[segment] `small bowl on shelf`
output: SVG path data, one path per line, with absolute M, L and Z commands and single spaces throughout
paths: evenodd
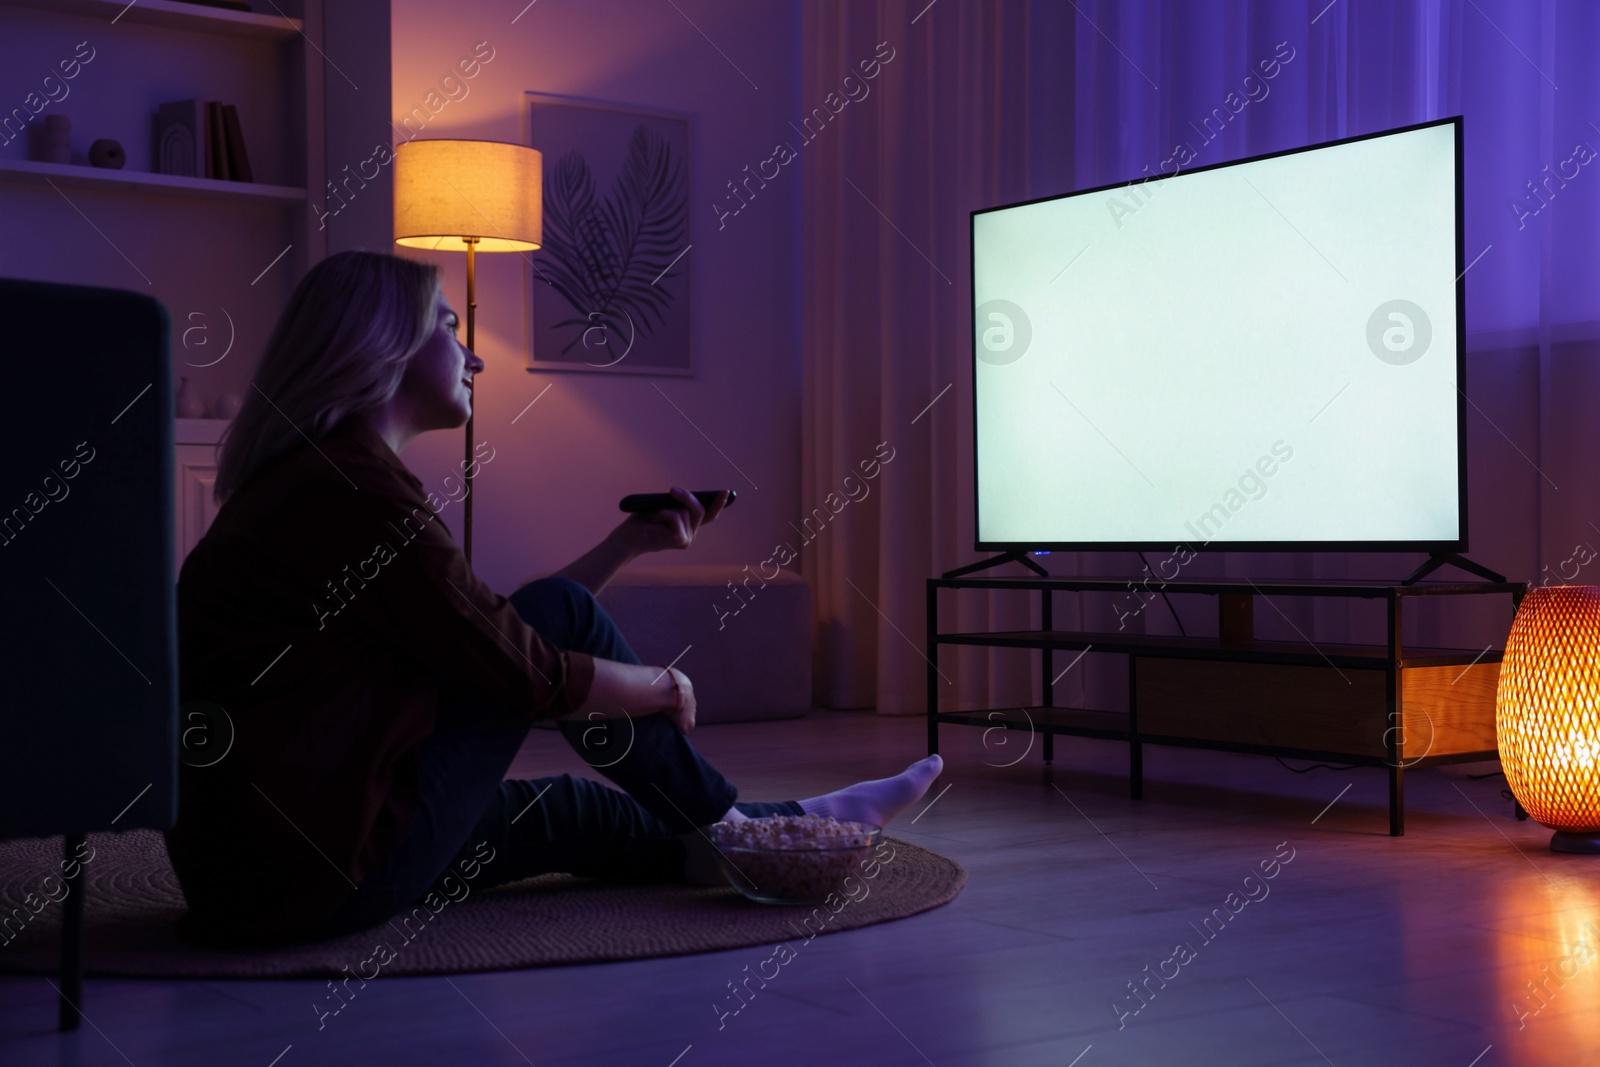
M 717 846 L 718 861 L 730 885 L 752 901 L 767 904 L 815 905 L 825 903 L 830 895 L 839 891 L 845 879 L 861 870 L 882 838 L 882 826 L 810 816 L 773 816 L 736 822 L 721 822 L 709 827 L 711 839 Z

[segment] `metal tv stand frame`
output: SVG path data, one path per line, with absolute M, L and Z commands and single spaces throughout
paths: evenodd
M 1494 704 L 1502 651 L 1404 647 L 1402 639 L 1403 604 L 1420 597 L 1510 595 L 1514 613 L 1527 589 L 1526 583 L 1494 581 L 1416 583 L 1326 580 L 1262 581 L 1215 579 L 1155 580 L 1161 591 L 1218 596 L 1222 637 L 1190 637 L 1056 630 L 1052 620 L 1054 592 L 1125 593 L 1142 579 L 956 575 L 926 580 L 928 751 L 936 754 L 941 723 L 1041 733 L 1044 761 L 1052 762 L 1055 735 L 1121 740 L 1129 743 L 1129 791 L 1134 800 L 1142 796 L 1142 745 L 1159 744 L 1384 767 L 1388 774 L 1390 835 L 1404 834 L 1404 770 L 1410 767 L 1495 759 Z M 1044 706 L 939 712 L 939 649 L 951 645 L 1038 649 Z M 1387 615 L 1386 646 L 1258 640 L 1252 631 L 1252 604 L 1256 597 L 1339 597 L 1383 600 Z M 1128 657 L 1129 698 L 1127 711 L 1058 707 L 1052 704 L 1055 652 L 1079 651 Z M 938 593 L 943 590 L 1002 589 L 1038 593 L 1040 626 L 1036 631 L 939 632 Z

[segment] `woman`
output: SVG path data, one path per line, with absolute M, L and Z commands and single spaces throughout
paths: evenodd
M 453 477 L 433 493 L 397 457 L 420 432 L 461 427 L 470 413 L 470 380 L 485 364 L 456 341 L 457 316 L 442 296 L 438 268 L 389 255 L 352 250 L 325 258 L 303 277 L 268 343 L 248 398 L 222 440 L 215 494 L 221 509 L 183 565 L 177 590 L 184 739 L 179 818 L 166 843 L 190 907 L 179 934 L 218 947 L 266 947 L 360 931 L 470 878 L 474 889 L 556 871 L 600 878 L 720 884 L 705 826 L 726 819 L 809 813 L 884 824 L 924 794 L 942 765 L 933 755 L 899 775 L 797 802 L 735 804 L 738 791 L 698 754 L 685 735 L 696 721 L 693 686 L 681 670 L 641 664 L 594 597 L 623 564 L 643 552 L 685 548 L 721 508 L 674 489 L 681 506 L 625 519 L 601 544 L 563 570 L 501 598 L 475 577 L 444 525 L 443 514 L 464 492 Z M 529 726 L 551 719 L 584 758 L 622 790 L 574 776 L 503 781 Z M 483 441 L 470 467 L 495 460 L 494 442 Z

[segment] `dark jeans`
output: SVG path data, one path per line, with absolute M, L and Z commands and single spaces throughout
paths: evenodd
M 678 836 L 718 820 L 735 802 L 738 790 L 700 756 L 683 733 L 660 713 L 624 719 L 560 722 L 557 727 L 588 764 L 624 790 L 569 775 L 526 780 L 503 780 L 530 727 L 530 720 L 456 690 L 440 705 L 436 729 L 418 748 L 419 803 L 414 820 L 387 860 L 370 872 L 323 926 L 322 936 L 335 936 L 373 927 L 436 891 L 439 899 L 459 899 L 464 893 L 551 872 L 622 881 L 682 881 L 686 850 Z M 632 664 L 641 662 L 585 586 L 566 578 L 546 578 L 526 584 L 508 598 L 524 620 L 553 646 Z M 737 803 L 738 810 L 751 817 L 803 813 L 797 802 Z

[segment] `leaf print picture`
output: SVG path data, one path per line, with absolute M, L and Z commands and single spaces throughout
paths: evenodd
M 543 153 L 543 246 L 530 256 L 533 318 L 528 371 L 558 370 L 665 375 L 692 375 L 689 302 L 693 247 L 690 241 L 688 122 L 683 116 L 529 92 L 529 144 Z

